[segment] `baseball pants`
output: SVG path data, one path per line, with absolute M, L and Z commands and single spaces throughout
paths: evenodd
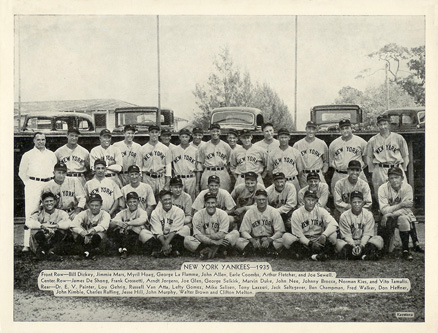
M 189 178 L 182 178 L 183 186 L 183 191 L 190 195 L 193 202 L 196 198 L 195 194 L 196 190 L 196 177 L 191 177 Z
M 231 180 L 227 170 L 225 167 L 223 170 L 219 170 L 217 171 L 205 169 L 204 170 L 201 177 L 201 190 L 204 190 L 208 188 L 208 178 L 213 175 L 219 176 L 220 180 L 220 188 L 224 189 L 229 192 L 231 192 L 230 189 Z
M 191 252 L 195 252 L 201 244 L 201 243 L 196 237 L 192 236 L 186 236 L 184 240 L 184 247 Z M 224 238 L 230 242 L 231 247 L 234 247 L 239 237 L 239 233 L 236 229 L 226 234 Z
M 37 253 L 38 249 L 46 252 L 46 254 L 54 247 L 65 238 L 66 232 L 62 230 L 55 230 L 54 234 L 50 234 L 43 231 L 43 230 L 36 229 L 31 232 L 30 244 L 30 248 L 33 253 Z
M 43 189 L 46 184 L 46 182 L 37 181 L 29 179 L 25 185 L 25 216 L 27 221 L 35 211 L 39 210 L 41 198 L 41 194 Z M 24 238 L 23 240 L 24 246 L 29 247 L 30 243 L 31 231 L 24 225 Z
M 382 250 L 384 245 L 384 242 L 382 237 L 380 236 L 374 236 L 370 238 L 367 243 L 373 244 L 378 250 Z M 342 248 L 349 243 L 342 239 L 337 239 L 335 247 L 337 252 L 341 252 Z M 356 246 L 361 244 L 361 240 L 360 239 L 358 240 L 354 240 Z
M 82 173 L 82 176 L 76 177 L 70 176 L 66 176 L 66 178 L 77 179 L 78 179 L 81 184 L 83 188 L 85 188 L 86 180 L 85 176 Z
M 298 180 L 298 176 L 296 176 L 291 180 L 287 180 L 286 183 L 290 183 L 290 184 L 294 185 L 294 186 L 296 190 L 296 194 L 298 194 L 298 193 L 301 188 Z
M 90 237 L 85 237 L 80 235 L 76 233 L 73 233 L 74 242 L 77 244 L 82 245 L 84 251 L 89 251 L 93 250 L 97 248 L 105 248 L 107 237 L 106 232 L 99 232 L 97 233 L 96 233 Z
M 237 240 L 236 244 L 236 248 L 240 251 L 242 252 L 246 246 L 247 246 L 250 241 L 247 239 L 241 237 Z M 276 250 L 277 250 L 283 247 L 283 242 L 282 238 L 278 238 L 280 239 L 275 239 L 272 244 Z M 258 244 L 260 249 L 262 242 L 262 237 L 252 237 L 257 240 L 256 241 Z
M 292 245 L 293 244 L 300 241 L 299 240 L 298 237 L 295 236 L 290 233 L 284 233 L 282 238 L 283 242 L 283 246 L 287 249 L 290 249 Z M 336 244 L 337 240 L 337 234 L 338 233 L 334 232 L 327 238 L 327 241 L 334 245 Z M 319 235 L 310 238 L 311 241 L 315 241 L 318 239 Z
M 164 188 L 165 184 L 165 177 L 163 176 L 159 178 L 153 178 L 143 173 L 143 182 L 151 186 L 156 199 L 158 199 L 158 195 L 160 191 Z

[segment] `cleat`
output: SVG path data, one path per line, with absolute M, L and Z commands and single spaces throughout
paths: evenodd
M 409 251 L 405 250 L 404 250 L 402 254 L 403 259 L 410 261 L 414 260 L 413 259 L 413 256 L 411 255 Z
M 123 259 L 127 259 L 128 258 L 128 254 L 127 251 L 123 251 L 121 254 L 120 258 Z
M 425 251 L 418 243 L 415 247 L 414 245 L 413 251 L 417 252 L 418 253 L 425 253 Z
M 310 258 L 311 260 L 316 261 L 318 260 L 318 255 L 317 254 L 313 254 Z
M 25 246 L 22 248 L 22 252 L 25 253 L 29 252 L 30 251 L 30 247 L 29 246 Z

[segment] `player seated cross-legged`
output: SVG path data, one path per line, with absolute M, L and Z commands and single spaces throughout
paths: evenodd
M 141 231 L 145 229 L 145 225 L 148 220 L 147 212 L 139 207 L 139 195 L 135 192 L 128 193 L 126 198 L 127 208 L 119 212 L 110 222 L 108 233 L 108 236 L 112 238 L 116 244 L 122 260 L 128 258 L 128 253 L 132 253 L 137 243 Z
M 72 222 L 71 227 L 75 243 L 82 246 L 84 259 L 89 259 L 96 260 L 96 254 L 100 246 L 103 245 L 107 238 L 106 233 L 108 229 L 111 217 L 110 217 L 109 213 L 102 209 L 102 197 L 98 194 L 91 194 L 88 200 L 88 209 L 79 213 Z
M 194 214 L 192 222 L 193 224 L 193 236 L 189 236 L 184 239 L 184 245 L 187 250 L 194 253 L 199 253 L 202 259 L 209 259 L 213 258 L 217 255 L 224 257 L 227 255 L 227 251 L 230 247 L 234 247 L 239 236 L 239 233 L 236 229 L 229 232 L 229 221 L 228 214 L 221 209 L 217 208 L 217 195 L 208 191 L 204 196 L 205 207 Z
M 246 213 L 244 217 L 239 231 L 241 236 L 238 240 L 236 244 L 237 249 L 241 251 L 244 256 L 251 256 L 257 253 L 262 255 L 269 254 L 276 256 L 283 246 L 282 236 L 285 231 L 285 227 L 281 216 L 278 210 L 268 205 L 268 193 L 264 190 L 256 190 L 256 205 L 251 207 Z
M 376 236 L 374 231 L 375 223 L 373 215 L 368 209 L 364 209 L 365 202 L 363 193 L 359 191 L 352 191 L 349 195 L 351 208 L 341 214 L 339 224 L 341 239 L 337 239 L 336 248 L 337 252 L 340 253 L 341 258 L 351 260 L 378 260 L 378 251 L 383 250 L 383 240 L 381 236 Z
M 338 225 L 335 219 L 329 214 L 327 210 L 316 205 L 318 198 L 316 192 L 310 191 L 306 191 L 304 195 L 304 205 L 293 212 L 291 220 L 292 228 L 292 233 L 284 233 L 283 238 L 284 248 L 289 249 L 289 253 L 292 258 L 301 259 L 309 257 L 313 260 L 322 261 L 329 259 L 334 253 L 337 235 L 336 233 Z
M 31 231 L 30 248 L 34 254 L 40 259 L 46 258 L 55 260 L 57 259 L 61 260 L 61 258 L 56 255 L 54 249 L 65 237 L 71 222 L 68 215 L 65 211 L 56 208 L 56 196 L 51 192 L 46 192 L 41 195 L 42 209 L 32 214 L 30 218 L 26 220 L 26 225 Z
M 316 205 L 324 208 L 329 211 L 330 211 L 327 205 L 329 194 L 329 186 L 325 183 L 321 182 L 318 173 L 312 172 L 306 175 L 307 185 L 300 190 L 297 195 L 298 206 L 304 206 L 304 194 L 308 191 L 316 192 L 318 199 Z

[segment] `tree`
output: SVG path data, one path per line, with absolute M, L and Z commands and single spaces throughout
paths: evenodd
M 271 121 L 275 128 L 286 127 L 291 130 L 295 128 L 288 108 L 273 89 L 267 83 L 261 84 L 258 83 L 252 84 L 249 72 L 241 73 L 240 69 L 235 66 L 228 48 L 223 48 L 213 62 L 213 71 L 210 73 L 206 84 L 196 84 L 194 92 L 196 103 L 200 110 L 194 114 L 194 118 L 193 125 L 208 129 L 211 112 L 214 108 L 228 106 L 243 106 L 259 108 L 264 116 L 266 121 Z

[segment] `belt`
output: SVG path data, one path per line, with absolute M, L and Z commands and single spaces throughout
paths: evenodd
M 245 174 L 241 174 L 237 176 L 244 178 L 245 176 Z M 257 176 L 260 176 L 258 173 Z
M 110 174 L 106 174 L 105 177 L 112 177 L 118 175 L 116 173 L 112 173 Z
M 344 174 L 348 174 L 348 172 L 346 171 L 344 171 L 336 169 L 334 170 L 338 173 Z
M 184 178 L 192 178 L 196 176 L 192 174 L 193 175 L 177 175 L 177 177 Z
M 164 176 L 164 174 L 157 174 L 148 172 L 144 172 L 144 174 L 152 178 L 160 178 Z
M 379 163 L 378 166 L 381 167 L 385 168 L 398 167 L 399 164 L 387 164 Z
M 226 169 L 223 167 L 206 167 L 207 170 L 212 171 L 220 171 Z
M 303 170 L 304 173 L 310 173 L 315 172 L 313 173 L 318 173 L 321 171 L 319 170 Z
M 46 182 L 47 182 L 53 179 L 53 177 L 47 178 L 41 178 L 33 177 L 29 177 L 29 179 L 37 181 Z
M 66 175 L 70 177 L 82 177 L 83 175 L 84 174 L 79 172 L 77 173 L 71 172 L 67 172 L 67 173 Z
M 294 177 L 288 177 L 287 176 L 286 181 L 292 181 L 296 179 L 296 176 L 292 176 Z

